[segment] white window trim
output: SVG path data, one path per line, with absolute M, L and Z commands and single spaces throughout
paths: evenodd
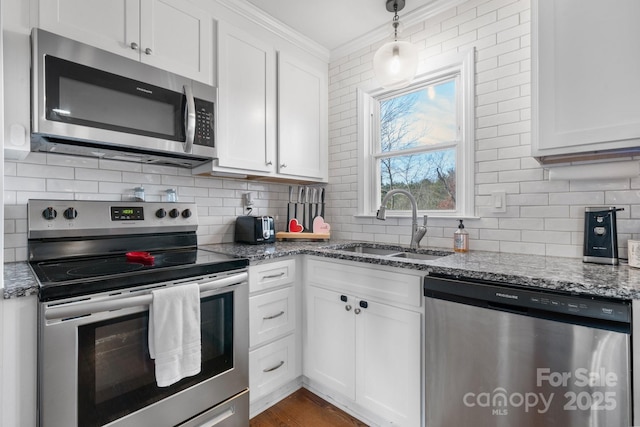
M 475 48 L 465 53 L 449 54 L 427 59 L 425 68 L 420 69 L 412 85 L 449 76 L 459 74 L 461 101 L 459 108 L 460 114 L 461 138 L 463 139 L 462 150 L 458 150 L 456 169 L 459 182 L 463 183 L 463 192 L 457 200 L 457 210 L 448 212 L 444 211 L 436 213 L 429 211 L 430 217 L 460 217 L 469 218 L 475 216 L 475 155 Z M 383 97 L 388 91 L 378 86 L 357 88 L 358 146 L 358 212 L 357 216 L 368 217 L 375 216 L 376 207 L 373 202 L 379 199 L 379 191 L 375 183 L 377 182 L 370 158 L 373 154 L 372 138 L 378 130 L 373 128 L 374 121 L 368 117 L 374 109 L 373 106 L 374 98 Z M 396 211 L 389 216 L 408 216 L 411 212 Z

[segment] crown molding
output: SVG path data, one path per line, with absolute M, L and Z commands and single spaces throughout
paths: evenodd
M 312 54 L 325 62 L 329 62 L 330 56 L 330 50 L 286 25 L 245 0 L 216 0 L 219 4 L 244 17 L 271 32 L 281 37 L 291 43 Z
M 385 24 L 341 46 L 330 51 L 329 61 L 333 61 L 342 58 L 350 54 L 367 47 L 378 41 L 384 40 L 388 35 L 389 31 L 388 29 L 389 25 Z M 422 22 L 445 11 L 458 6 L 468 0 L 434 0 L 434 1 L 402 16 L 401 21 L 406 28 Z M 391 23 L 391 16 L 388 22 Z
M 284 39 L 324 61 L 328 62 L 339 59 L 359 50 L 363 49 L 377 42 L 385 39 L 388 35 L 388 23 L 362 35 L 355 39 L 337 48 L 330 50 L 318 43 L 281 22 L 246 0 L 215 0 L 219 4 Z M 402 21 L 406 28 L 415 25 L 467 1 L 468 0 L 434 0 L 434 1 L 402 16 Z

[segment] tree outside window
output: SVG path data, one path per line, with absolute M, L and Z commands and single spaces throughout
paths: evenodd
M 379 145 L 373 157 L 379 174 L 380 201 L 389 190 L 396 189 L 404 189 L 412 193 L 416 199 L 419 211 L 456 211 L 456 163 L 459 138 L 457 78 L 453 77 L 446 80 L 424 85 L 411 91 L 379 100 Z M 388 210 L 409 210 L 411 207 L 408 199 L 403 197 L 395 197 L 388 203 Z

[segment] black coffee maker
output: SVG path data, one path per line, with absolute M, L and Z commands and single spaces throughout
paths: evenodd
M 616 224 L 616 212 L 625 209 L 612 207 L 585 207 L 584 237 L 583 262 L 618 265 L 617 229 Z

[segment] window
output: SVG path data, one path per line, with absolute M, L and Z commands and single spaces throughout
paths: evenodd
M 360 117 L 359 132 L 361 150 L 359 183 L 360 187 L 359 207 L 362 214 L 371 215 L 377 210 L 385 194 L 392 189 L 407 189 L 416 199 L 418 208 L 421 212 L 436 216 L 473 216 L 473 180 L 474 170 L 473 155 L 474 151 L 473 52 L 444 62 L 437 68 L 418 76 L 410 86 L 401 90 L 387 92 L 377 89 L 359 92 L 359 109 L 362 113 Z M 387 205 L 387 213 L 405 215 L 412 210 L 409 201 L 405 196 L 391 198 Z

